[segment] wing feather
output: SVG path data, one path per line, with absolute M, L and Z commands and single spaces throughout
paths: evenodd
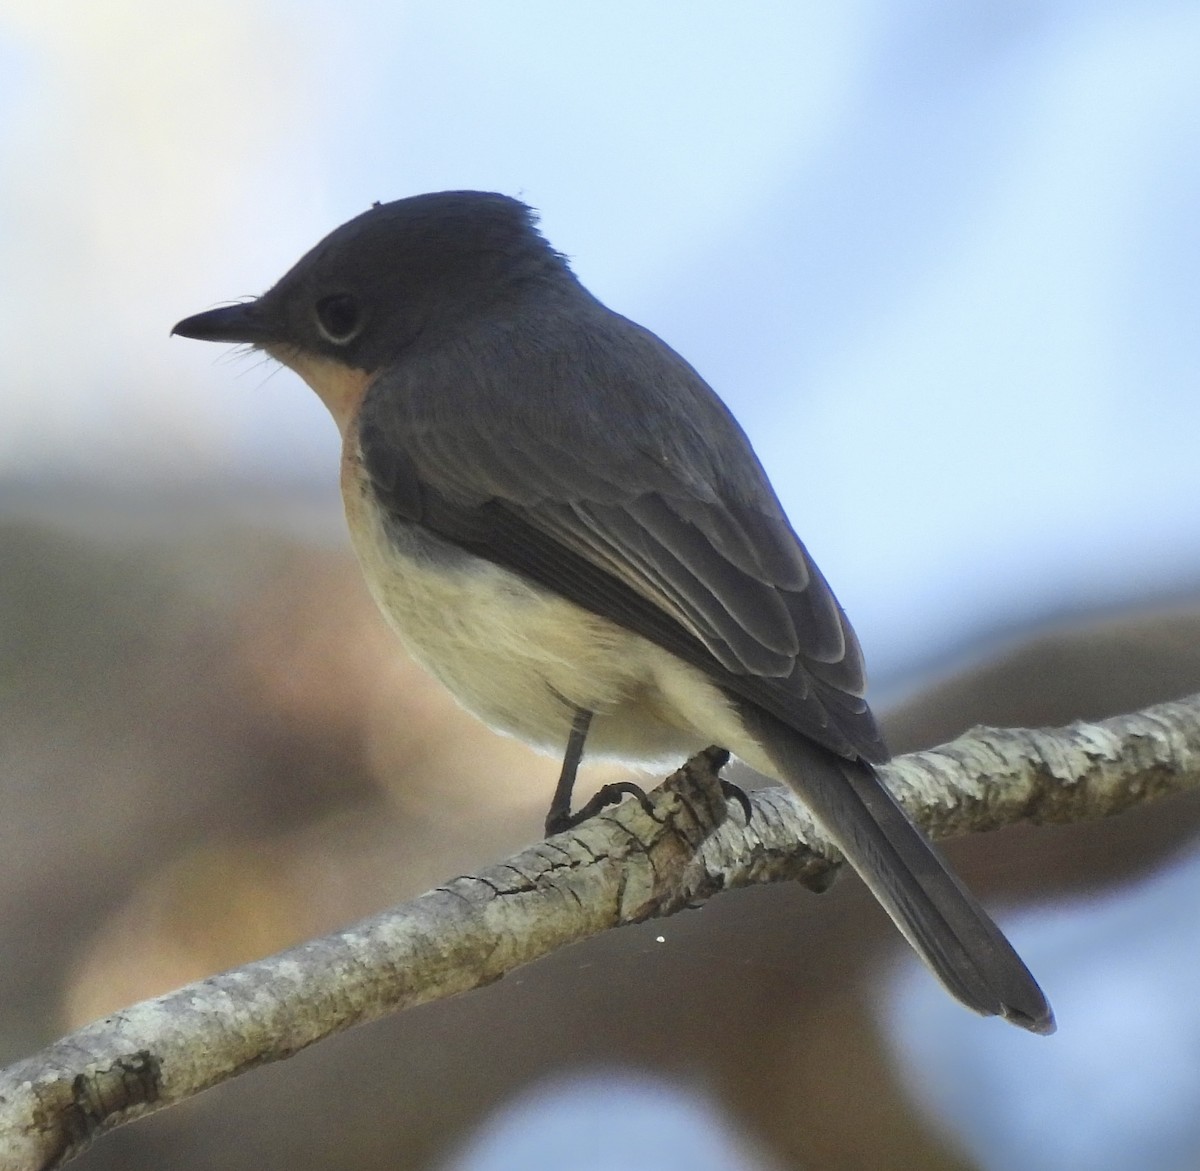
M 829 586 L 792 530 L 744 434 L 718 398 L 688 365 L 653 335 L 595 304 L 591 315 L 547 316 L 472 337 L 460 348 L 416 356 L 371 385 L 359 419 L 359 445 L 364 469 L 383 508 L 398 522 L 421 525 L 460 547 L 511 569 L 657 643 L 705 671 L 723 688 L 756 704 L 842 756 L 881 760 L 887 755 L 864 699 L 864 671 L 857 641 Z M 468 416 L 445 409 L 449 379 L 465 377 L 472 379 L 476 409 Z

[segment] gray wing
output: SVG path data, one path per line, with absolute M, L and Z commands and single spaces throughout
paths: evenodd
M 360 415 L 359 438 L 364 470 L 386 514 L 397 522 L 421 526 L 655 642 L 708 673 L 717 684 L 840 755 L 880 761 L 888 756 L 864 697 L 863 661 L 855 635 L 825 580 L 793 532 L 741 428 L 697 373 L 655 336 L 591 301 L 588 307 L 478 330 L 450 347 L 414 356 L 371 386 Z

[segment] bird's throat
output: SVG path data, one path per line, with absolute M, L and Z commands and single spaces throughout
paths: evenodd
M 357 414 L 372 376 L 366 372 L 325 357 L 299 352 L 292 347 L 267 347 L 269 355 L 297 373 L 315 392 L 331 413 L 340 431 L 344 437 Z

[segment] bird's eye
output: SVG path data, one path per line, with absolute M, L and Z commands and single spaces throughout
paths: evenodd
M 316 323 L 319 331 L 326 340 L 336 345 L 343 345 L 351 341 L 358 333 L 362 324 L 362 314 L 358 299 L 350 293 L 339 293 L 324 297 L 317 301 L 314 308 Z

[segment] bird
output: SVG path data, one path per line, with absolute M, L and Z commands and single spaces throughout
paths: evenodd
M 967 1007 L 1044 1035 L 1055 1030 L 1053 1013 L 1037 982 L 986 911 L 955 877 L 878 776 L 889 754 L 867 701 L 863 653 L 845 613 L 791 524 L 745 432 L 700 374 L 658 336 L 600 303 L 542 234 L 535 211 L 514 197 L 487 191 L 442 191 L 378 203 L 325 236 L 263 295 L 186 317 L 171 332 L 187 338 L 248 345 L 296 372 L 324 402 L 342 434 L 340 482 L 350 536 L 371 595 L 409 653 L 485 723 L 564 759 L 546 831 L 568 829 L 596 805 L 569 812 L 575 769 L 586 754 L 660 767 L 714 744 L 794 791 L 945 988 Z

